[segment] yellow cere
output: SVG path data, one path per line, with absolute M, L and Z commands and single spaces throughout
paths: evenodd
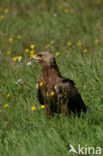
M 7 9 L 8 8 L 4 9 L 4 13 L 8 13 L 10 11 Z
M 34 43 L 33 45 L 32 43 L 30 46 L 31 49 L 34 49 L 35 47 Z
M 11 43 L 13 40 L 13 38 L 9 38 L 8 41 Z
M 6 104 L 5 103 L 4 108 L 7 108 L 8 106 L 8 104 Z
M 45 107 L 45 105 L 41 105 L 41 109 L 44 109 Z
M 21 39 L 21 35 L 19 35 L 18 34 L 17 39 Z
M 70 47 L 71 46 L 71 42 L 68 42 L 67 45 L 68 46 Z
M 83 45 L 82 42 L 78 42 L 78 44 L 77 45 L 81 47 Z
M 25 53 L 28 53 L 29 51 L 29 49 L 25 49 Z
M 10 55 L 11 53 L 11 51 L 7 51 L 7 55 Z
M 30 108 L 32 109 L 30 110 L 35 111 L 36 109 L 36 107 L 34 106 Z
M 41 88 L 43 85 L 43 81 L 41 81 L 39 85 Z
M 59 56 L 60 54 L 61 53 L 57 52 L 56 51 L 55 56 Z
M 6 98 L 8 98 L 12 95 L 8 94 L 7 93 Z
M 53 96 L 55 95 L 55 92 L 52 91 L 50 95 Z
M 83 52 L 86 53 L 87 53 L 87 49 L 84 49 Z

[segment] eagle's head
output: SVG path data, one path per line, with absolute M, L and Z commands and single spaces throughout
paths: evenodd
M 50 65 L 54 63 L 55 62 L 55 58 L 54 57 L 51 53 L 47 52 L 41 52 L 39 53 L 33 56 L 35 57 L 33 57 L 36 61 L 36 62 L 44 64 L 46 64 Z

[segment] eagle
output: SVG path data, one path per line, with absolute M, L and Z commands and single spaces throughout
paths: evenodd
M 49 117 L 56 113 L 61 113 L 66 115 L 70 115 L 71 113 L 72 112 L 78 114 L 80 117 L 81 112 L 86 112 L 86 106 L 83 101 L 80 94 L 77 89 L 74 82 L 71 80 L 62 76 L 58 67 L 56 63 L 55 57 L 50 53 L 48 52 L 40 52 L 35 55 L 34 56 L 35 61 L 41 64 L 42 64 L 42 71 L 39 80 L 38 80 L 36 85 L 37 93 L 38 98 L 41 105 L 45 105 L 46 115 Z

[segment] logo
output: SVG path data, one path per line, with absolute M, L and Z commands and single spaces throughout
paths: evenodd
M 70 148 L 72 148 L 68 151 L 71 152 L 77 153 L 77 152 L 74 147 L 74 146 L 70 144 Z
M 99 147 L 94 148 L 96 147 L 90 147 L 86 145 L 83 147 L 82 148 L 80 144 L 78 144 L 78 150 L 76 150 L 74 146 L 71 144 L 70 143 L 70 148 L 69 152 L 73 152 L 79 154 L 95 154 L 100 155 L 101 153 L 101 148 Z

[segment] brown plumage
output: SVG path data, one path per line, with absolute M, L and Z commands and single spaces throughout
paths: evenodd
M 38 97 L 39 101 L 41 104 L 46 106 L 46 114 L 49 116 L 55 113 L 61 113 L 69 115 L 71 111 L 72 112 L 77 113 L 80 115 L 81 111 L 86 112 L 86 107 L 73 81 L 69 79 L 65 78 L 62 77 L 58 67 L 56 63 L 55 58 L 48 52 L 41 52 L 34 56 L 34 59 L 38 62 L 42 64 L 42 66 L 43 66 L 41 75 L 36 85 L 36 86 L 38 93 Z

